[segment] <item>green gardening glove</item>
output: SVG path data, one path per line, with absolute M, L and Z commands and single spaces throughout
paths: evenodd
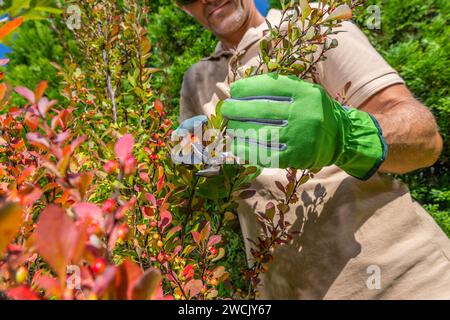
M 245 161 L 265 167 L 308 169 L 316 169 L 335 164 L 350 175 L 359 179 L 366 180 L 376 172 L 386 157 L 387 147 L 376 119 L 368 113 L 352 108 L 344 107 L 330 97 L 320 85 L 308 83 L 293 76 L 284 76 L 271 73 L 238 80 L 231 85 L 231 97 L 225 101 L 220 110 L 222 116 L 228 119 L 228 134 L 233 137 L 231 149 L 234 154 Z

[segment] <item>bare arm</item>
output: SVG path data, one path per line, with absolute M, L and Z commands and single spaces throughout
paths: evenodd
M 364 102 L 360 108 L 360 110 L 371 113 L 378 121 L 382 129 L 384 137 L 388 145 L 388 149 L 387 158 L 379 170 L 381 172 L 403 174 L 417 169 L 431 166 L 436 162 L 442 150 L 442 139 L 439 133 L 435 119 L 429 109 L 416 100 L 404 84 L 399 84 L 388 87 L 376 94 Z

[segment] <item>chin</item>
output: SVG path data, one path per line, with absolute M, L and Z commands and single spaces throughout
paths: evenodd
M 244 12 L 234 12 L 234 13 L 228 16 L 223 18 L 219 23 L 212 25 L 211 30 L 216 34 L 220 35 L 225 36 L 236 31 L 237 30 L 243 25 L 246 19 L 246 18 L 243 13 Z

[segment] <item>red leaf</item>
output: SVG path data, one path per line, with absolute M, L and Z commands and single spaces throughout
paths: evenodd
M 199 245 L 200 245 L 201 240 L 201 236 L 199 232 L 195 231 L 191 231 L 191 233 L 195 242 Z
M 176 255 L 181 251 L 182 247 L 183 246 L 180 245 L 176 246 L 173 252 L 174 255 Z
M 200 292 L 203 286 L 203 282 L 200 280 L 193 280 L 195 279 L 191 280 L 185 285 L 184 290 L 189 293 L 188 294 L 190 298 L 197 296 Z
M 275 181 L 276 187 L 281 191 L 284 193 L 286 192 L 284 185 L 279 181 Z
M 208 242 L 207 247 L 213 246 L 217 244 L 221 241 L 221 236 L 219 235 L 213 235 L 215 236 L 211 236 Z
M 41 189 L 38 187 L 36 186 L 31 190 L 32 191 L 25 194 L 21 194 L 19 195 L 20 199 L 20 203 L 24 206 L 31 206 L 41 197 L 43 193 Z
M 172 216 L 169 211 L 165 210 L 161 212 L 160 213 L 160 220 L 158 224 L 159 229 L 160 227 L 161 232 L 164 232 L 165 228 L 172 223 Z
M 58 275 L 61 281 L 65 281 L 66 271 L 66 266 L 71 263 L 76 264 L 79 260 L 81 256 L 87 239 L 86 226 L 82 225 L 81 227 L 77 228 L 72 220 L 66 213 L 64 209 L 55 205 L 49 205 L 44 209 L 39 218 L 36 230 L 36 245 L 39 253 Z
M 49 298 L 52 297 L 60 298 L 62 294 L 61 287 L 59 281 L 55 278 L 46 275 L 42 275 L 42 270 L 41 268 L 34 276 L 32 282 L 32 286 L 45 291 L 45 296 Z
M 149 218 L 154 216 L 154 209 L 150 207 L 144 207 L 142 208 L 141 209 L 141 210 L 143 214 L 144 217 Z
M 239 199 L 247 199 L 251 198 L 256 194 L 256 190 L 247 189 L 247 190 L 242 191 L 238 196 Z
M 0 28 L 0 40 L 7 36 L 10 33 L 16 29 L 23 23 L 23 19 L 22 17 L 18 17 L 18 18 L 8 22 Z
M 87 136 L 80 136 L 73 140 L 70 145 L 70 149 L 72 153 L 85 141 L 86 137 Z
M 141 276 L 143 272 L 142 271 L 139 266 L 132 262 L 127 258 L 118 268 L 116 274 L 115 285 L 116 295 L 117 299 L 122 300 L 132 299 L 132 293 L 134 285 Z
M 119 140 L 116 144 L 115 147 L 115 154 L 122 164 L 124 164 L 127 158 L 132 155 L 133 148 L 134 144 L 134 139 L 132 135 L 131 134 L 127 134 L 120 138 Z
M 6 293 L 9 298 L 16 300 L 40 300 L 39 296 L 28 287 L 26 286 L 19 286 L 19 287 L 8 289 Z
M 37 129 L 39 122 L 39 117 L 35 114 L 32 112 L 28 111 L 25 115 L 25 122 L 28 127 L 29 127 L 30 131 L 34 131 Z
M 163 106 L 162 102 L 158 99 L 156 100 L 155 100 L 154 104 L 155 108 L 159 115 L 161 115 L 163 111 Z
M 144 171 L 140 171 L 139 174 L 140 177 L 144 182 L 149 183 L 150 183 L 150 179 L 149 175 L 145 172 Z
M 38 147 L 47 149 L 49 148 L 49 144 L 48 140 L 39 133 L 37 132 L 31 132 L 26 134 L 26 137 L 29 143 Z
M 169 239 L 176 233 L 180 231 L 182 229 L 181 226 L 176 226 L 172 228 L 167 232 L 166 238 Z
M 53 138 L 52 139 L 53 143 L 59 144 L 63 142 L 69 137 L 71 133 L 70 130 L 66 130 L 64 131 L 59 133 Z
M 163 176 L 158 180 L 157 187 L 157 191 L 159 192 L 162 188 L 164 184 L 164 176 Z
M 93 220 L 97 222 L 101 222 L 103 220 L 103 216 L 102 211 L 97 205 L 90 203 L 85 203 L 81 202 L 83 203 L 78 203 L 73 206 L 74 210 L 75 210 L 77 219 L 86 220 Z
M 134 207 L 136 203 L 136 197 L 134 194 L 131 199 L 123 205 L 121 207 L 120 206 L 116 212 L 116 219 L 120 219 L 123 217 L 127 210 L 128 210 Z
M 96 278 L 93 290 L 96 296 L 101 298 L 104 293 L 109 289 L 112 288 L 113 283 L 116 275 L 116 267 L 114 266 L 107 266 L 104 272 Z
M 56 100 L 52 100 L 50 101 L 45 97 L 38 99 L 38 103 L 37 106 L 39 111 L 42 116 L 45 116 L 48 110 L 58 102 Z
M 183 276 L 187 279 L 185 280 L 189 280 L 194 277 L 194 269 L 192 265 L 187 265 L 189 266 L 186 266 L 184 270 L 182 272 L 182 276 Z
M 153 300 L 157 296 L 158 292 L 158 287 L 160 286 L 161 278 L 161 274 L 159 270 L 153 268 L 149 269 L 134 283 L 131 294 L 131 298 L 134 300 Z
M 154 206 L 156 207 L 157 205 L 155 197 L 151 194 L 150 193 L 146 193 L 145 196 L 150 203 Z
M 22 86 L 19 86 L 15 88 L 15 90 L 16 92 L 21 95 L 25 98 L 32 104 L 36 103 L 35 102 L 35 97 L 34 92 L 27 88 Z

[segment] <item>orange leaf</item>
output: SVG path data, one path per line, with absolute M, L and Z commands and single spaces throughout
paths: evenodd
M 16 29 L 23 23 L 23 18 L 21 17 L 19 17 L 15 19 L 6 23 L 5 25 L 0 28 L 0 40 L 7 36 L 10 33 Z
M 116 296 L 118 300 L 131 300 L 133 293 L 133 288 L 136 282 L 142 275 L 142 271 L 139 266 L 127 258 L 118 268 L 116 273 L 115 286 Z
M 7 88 L 5 83 L 1 83 L 0 86 L 0 100 L 3 100 L 4 96 L 5 98 L 6 88 Z
M 7 203 L 0 207 L 0 256 L 3 252 L 3 251 L 7 246 L 15 237 L 19 229 L 22 222 L 22 212 L 21 208 L 18 204 L 14 203 Z
M 160 271 L 154 268 L 153 268 L 147 270 L 134 284 L 131 293 L 131 298 L 134 300 L 150 300 L 154 299 L 157 294 L 157 290 L 160 284 L 161 280 L 161 275 Z
M 35 101 L 39 101 L 42 97 L 44 93 L 48 86 L 48 82 L 44 80 L 39 83 L 34 92 L 35 96 Z
M 21 184 L 24 181 L 31 175 L 34 173 L 35 167 L 36 166 L 32 165 L 31 166 L 27 168 L 23 171 L 21 175 L 17 180 L 17 184 Z
M 164 106 L 163 106 L 162 102 L 158 99 L 156 101 L 155 99 L 154 106 L 160 116 L 162 114 Z

